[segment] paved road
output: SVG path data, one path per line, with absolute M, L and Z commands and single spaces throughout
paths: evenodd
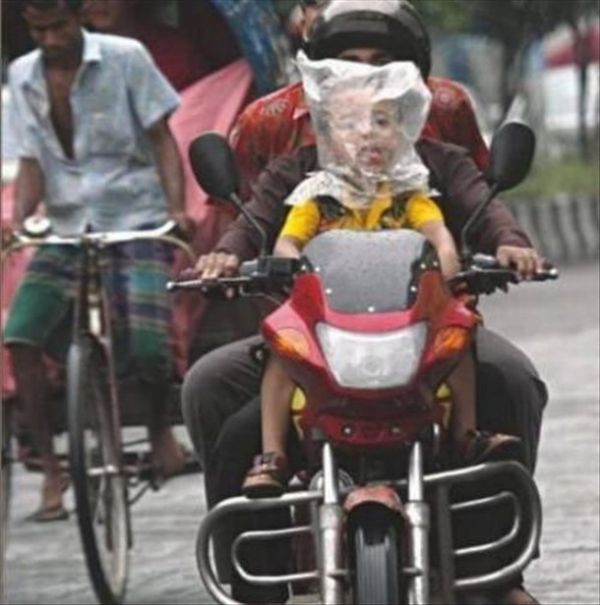
M 509 299 L 501 295 L 485 301 L 484 308 L 488 326 L 497 328 L 521 346 L 534 360 L 550 386 L 551 399 L 544 421 L 543 438 L 537 475 L 545 507 L 542 559 L 533 564 L 527 575 L 529 588 L 546 604 L 600 604 L 599 567 L 599 371 L 598 264 L 564 269 L 561 280 L 554 284 L 524 286 L 514 290 Z M 134 508 L 133 520 L 136 539 L 128 597 L 129 603 L 211 603 L 198 581 L 193 554 L 196 527 L 204 506 L 200 477 L 191 476 L 175 479 L 158 492 L 147 494 Z M 74 520 L 47 526 L 36 526 L 23 520 L 36 504 L 39 477 L 17 471 L 14 484 L 13 514 L 9 534 L 6 597 L 7 603 L 94 603 L 80 552 Z

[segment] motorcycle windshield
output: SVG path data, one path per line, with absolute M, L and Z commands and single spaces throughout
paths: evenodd
M 320 234 L 308 243 L 304 250 L 304 256 L 308 258 L 315 272 L 319 273 L 330 308 L 338 312 L 353 313 L 380 313 L 405 310 L 410 304 L 414 273 L 425 251 L 427 240 L 415 230 L 395 229 L 372 232 L 344 230 L 334 230 Z

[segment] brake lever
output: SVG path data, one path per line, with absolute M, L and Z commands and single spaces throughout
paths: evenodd
M 459 290 L 463 284 L 470 293 L 478 295 L 483 294 L 490 294 L 499 289 L 506 293 L 510 283 L 519 283 L 518 277 L 514 271 L 507 269 L 493 269 L 483 268 L 477 265 L 472 265 L 470 268 L 460 272 L 449 281 L 449 285 L 452 290 Z

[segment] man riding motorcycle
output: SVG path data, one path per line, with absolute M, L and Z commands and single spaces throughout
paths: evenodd
M 257 396 L 262 368 L 250 357 L 249 348 L 260 341 L 259 337 L 228 345 L 202 358 L 186 376 L 183 392 L 183 414 L 195 446 L 204 463 L 208 502 L 210 507 L 222 499 L 239 493 L 241 482 L 254 454 L 260 451 L 260 420 Z M 533 471 L 542 411 L 546 401 L 546 390 L 529 360 L 509 343 L 489 330 L 481 329 L 478 338 L 478 413 L 481 428 L 520 435 L 526 447 L 527 465 Z M 416 60 L 415 48 L 423 48 L 423 37 L 410 34 L 416 28 L 413 11 L 400 10 L 406 3 L 393 3 L 399 10 L 391 12 L 380 3 L 370 2 L 365 6 L 334 1 L 326 6 L 312 28 L 308 49 L 312 56 L 320 56 L 330 48 L 353 59 L 381 61 L 381 51 L 389 52 L 390 60 Z M 431 185 L 442 193 L 440 205 L 448 225 L 456 240 L 467 218 L 488 190 L 482 175 L 464 149 L 423 138 L 416 146 L 421 158 L 432 174 Z M 273 162 L 259 179 L 247 208 L 266 231 L 271 244 L 286 213 L 282 202 L 307 173 L 318 167 L 314 147 L 304 147 L 294 155 Z M 515 262 L 525 277 L 542 266 L 527 237 L 504 206 L 496 200 L 488 207 L 472 244 L 476 250 L 496 255 L 505 264 Z M 219 264 L 200 259 L 197 268 L 204 278 L 235 271 L 239 262 L 256 256 L 260 248 L 256 234 L 241 216 L 227 231 L 215 249 L 226 262 Z M 234 577 L 234 597 L 243 600 L 281 600 L 285 593 L 279 587 L 269 591 L 253 589 Z M 520 587 L 512 586 L 494 596 L 501 603 L 535 603 Z M 382 29 L 375 35 L 364 32 L 370 14 Z M 401 29 L 405 38 L 395 35 Z

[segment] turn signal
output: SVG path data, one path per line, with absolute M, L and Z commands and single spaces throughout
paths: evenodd
M 277 331 L 272 342 L 272 346 L 277 353 L 283 357 L 290 358 L 303 359 L 308 358 L 310 350 L 308 340 L 301 331 L 291 328 L 285 328 Z
M 450 357 L 462 351 L 467 347 L 469 340 L 469 332 L 463 328 L 455 327 L 448 327 L 443 329 L 436 335 L 433 346 L 433 350 L 436 357 L 441 358 Z

